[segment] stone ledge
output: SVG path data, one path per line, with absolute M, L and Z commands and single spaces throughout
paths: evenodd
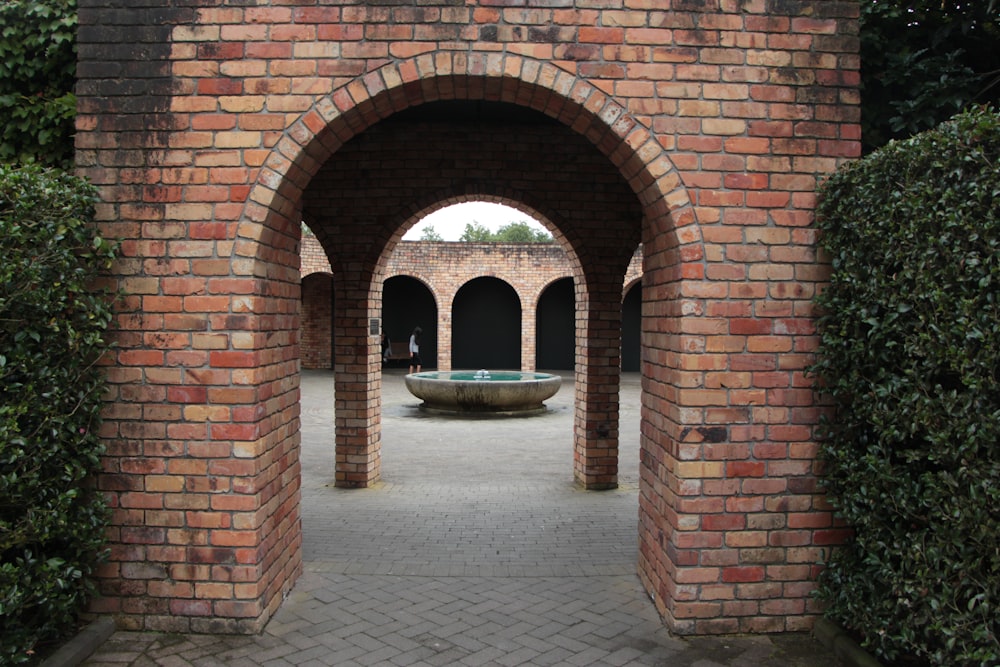
M 115 621 L 110 617 L 100 617 L 85 627 L 57 651 L 42 662 L 40 667 L 74 667 L 80 664 L 96 651 L 96 649 L 108 639 L 116 629 Z

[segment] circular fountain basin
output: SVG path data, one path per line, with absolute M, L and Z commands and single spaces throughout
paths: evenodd
M 561 376 L 542 373 L 514 371 L 440 371 L 415 373 L 405 376 L 405 384 L 410 393 L 424 401 L 420 408 L 429 411 L 454 414 L 485 415 L 524 415 L 540 413 L 546 410 L 543 401 L 555 395 L 561 385 Z

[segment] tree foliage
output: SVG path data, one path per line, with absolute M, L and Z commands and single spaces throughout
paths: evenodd
M 102 497 L 92 487 L 92 475 L 98 471 L 102 446 L 98 431 L 104 376 L 96 362 L 107 347 L 104 335 L 111 318 L 109 298 L 92 284 L 99 272 L 108 268 L 115 251 L 113 245 L 96 234 L 90 222 L 96 193 L 91 186 L 62 172 L 31 165 L 19 168 L 0 164 L 0 336 L 0 664 L 25 662 L 33 648 L 72 629 L 78 614 L 92 590 L 91 578 L 102 551 L 106 512 Z
M 520 221 L 507 223 L 494 232 L 474 220 L 473 223 L 467 223 L 459 240 L 463 242 L 506 243 L 549 243 L 553 242 L 552 236 L 544 231 L 534 229 L 526 222 Z
M 44 163 L 69 168 L 73 159 L 73 123 L 76 101 L 73 89 L 75 83 L 77 14 L 75 0 L 4 0 L 0 5 L 0 160 L 11 161 L 37 160 Z
M 998 103 L 1000 97 L 1000 0 L 863 0 L 861 8 L 861 46 L 863 142 L 867 152 L 895 138 L 904 138 L 933 127 L 971 104 Z
M 467 223 L 462 234 L 458 239 L 462 242 L 489 242 L 493 241 L 493 233 L 486 227 L 474 220 L 472 223 Z
M 549 243 L 553 241 L 552 236 L 545 231 L 533 229 L 527 222 L 511 222 L 499 228 L 495 236 L 497 241 L 503 243 Z
M 831 258 L 833 271 L 830 285 L 819 298 L 821 343 L 815 371 L 835 404 L 836 418 L 827 425 L 822 450 L 830 499 L 856 534 L 851 544 L 835 552 L 824 573 L 821 590 L 833 619 L 862 634 L 867 645 L 886 660 L 909 654 L 936 665 L 956 667 L 1000 665 L 1000 334 L 1000 113 L 978 108 L 906 141 L 894 142 L 836 174 L 823 187 L 818 213 L 822 244 Z
M 433 225 L 429 225 L 423 229 L 419 241 L 440 242 L 444 240 L 442 236 L 437 232 Z

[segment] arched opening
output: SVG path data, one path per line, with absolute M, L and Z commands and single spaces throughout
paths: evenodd
M 336 388 L 337 487 L 369 486 L 380 476 L 379 337 L 368 329 L 368 322 L 382 314 L 382 280 L 385 258 L 404 233 L 426 210 L 484 195 L 544 212 L 553 232 L 575 261 L 576 335 L 573 466 L 575 480 L 591 490 L 618 486 L 618 383 L 620 364 L 622 284 L 627 266 L 640 240 L 659 273 L 653 280 L 666 285 L 680 278 L 678 248 L 701 242 L 693 225 L 680 243 L 671 231 L 671 211 L 688 203 L 677 178 L 656 143 L 630 119 L 616 122 L 613 131 L 606 123 L 623 113 L 612 101 L 599 115 L 572 102 L 550 117 L 511 103 L 514 98 L 494 104 L 516 128 L 495 119 L 489 105 L 477 105 L 472 118 L 463 117 L 469 106 L 465 101 L 450 105 L 425 104 L 429 116 L 443 121 L 440 135 L 430 119 L 390 112 L 382 122 L 369 117 L 361 130 L 353 122 L 319 114 L 311 120 L 327 124 L 314 142 L 307 142 L 312 179 L 301 193 L 302 211 L 318 219 L 316 236 L 326 250 L 335 274 L 346 278 L 338 290 L 336 328 L 339 335 Z M 285 180 L 280 172 L 265 172 L 262 183 L 281 183 L 273 198 L 279 209 L 299 199 L 295 191 L 303 179 Z M 643 384 L 643 391 L 670 379 L 663 374 Z M 408 164 L 407 170 L 380 171 L 380 165 Z M 688 250 L 684 261 L 700 262 L 701 254 Z M 545 109 L 544 96 L 532 98 L 531 107 Z M 435 161 L 431 168 L 413 168 L 428 157 Z M 287 143 L 278 149 L 290 156 L 298 150 Z M 253 200 L 264 202 L 273 199 L 265 191 Z M 520 359 L 498 363 L 519 368 Z M 651 178 L 646 160 L 657 161 Z M 645 145 L 644 158 L 634 157 Z
M 434 296 L 423 282 L 407 276 L 395 276 L 384 280 L 382 295 L 382 328 L 389 341 L 396 343 L 407 342 L 415 327 L 420 327 L 422 331 L 420 346 L 423 368 L 436 368 L 438 352 L 438 336 L 437 331 L 438 311 Z M 398 360 L 401 366 L 407 365 L 406 361 Z
M 639 372 L 641 368 L 641 330 L 642 308 L 642 289 L 641 280 L 638 280 L 626 290 L 622 305 L 622 372 Z
M 574 282 L 572 278 L 564 278 L 554 282 L 545 289 L 538 301 L 536 317 L 536 368 L 554 370 L 573 370 L 575 362 L 575 335 L 576 315 Z
M 213 437 L 235 451 L 253 484 L 236 518 L 253 522 L 251 538 L 260 546 L 247 554 L 256 569 L 258 598 L 239 606 L 240 617 L 266 621 L 301 567 L 298 480 L 298 274 L 295 260 L 301 220 L 308 219 L 328 257 L 334 276 L 336 487 L 370 487 L 379 479 L 381 424 L 379 399 L 381 379 L 379 326 L 385 258 L 416 216 L 450 196 L 458 201 L 484 192 L 544 212 L 559 240 L 573 253 L 577 315 L 572 457 L 573 479 L 588 489 L 617 488 L 622 282 L 633 249 L 642 241 L 649 285 L 659 301 L 647 310 L 658 326 L 643 324 L 651 346 L 659 352 L 659 370 L 643 378 L 643 428 L 645 504 L 641 505 L 644 582 L 660 602 L 673 599 L 671 507 L 676 493 L 665 485 L 677 455 L 674 445 L 700 424 L 697 413 L 675 411 L 678 358 L 689 352 L 661 323 L 682 315 L 676 300 L 680 285 L 704 275 L 700 231 L 681 181 L 656 137 L 612 97 L 556 65 L 512 54 L 442 53 L 388 63 L 325 96 L 282 132 L 275 132 L 248 177 L 252 184 L 232 234 L 230 271 L 251 295 L 219 307 L 222 322 L 234 332 L 228 350 L 211 354 L 213 366 L 229 368 L 250 386 L 237 396 L 252 399 L 252 423 L 213 427 Z M 401 111 L 441 100 L 457 100 L 452 114 L 410 119 Z M 467 101 L 487 99 L 504 113 L 462 117 Z M 234 555 L 230 548 L 208 554 L 217 563 Z M 686 468 L 678 473 L 683 478 L 700 474 Z
M 505 242 L 525 242 L 527 238 L 511 238 L 510 228 L 516 226 L 518 231 L 533 235 L 531 243 L 543 236 L 552 237 L 544 226 L 523 212 L 504 204 L 477 199 L 471 199 L 468 201 L 449 205 L 434 211 L 424 217 L 403 236 L 403 240 L 415 241 L 472 242 L 479 240 Z M 505 228 L 508 232 L 507 238 L 496 238 Z M 489 237 L 484 239 L 477 238 L 477 233 L 488 233 Z
M 453 338 L 452 343 L 452 368 L 457 369 L 506 369 L 519 370 L 521 366 L 521 304 L 516 292 L 509 284 L 494 278 L 481 277 L 472 280 L 461 287 L 456 294 L 452 306 Z

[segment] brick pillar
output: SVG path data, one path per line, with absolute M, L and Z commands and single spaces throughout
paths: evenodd
M 536 328 L 537 316 L 536 312 L 537 298 L 532 302 L 525 299 L 525 295 L 518 292 L 522 302 L 521 337 L 521 369 L 525 371 L 534 371 L 536 360 Z M 515 288 L 521 287 L 518 284 Z
M 601 285 L 601 292 L 584 297 L 577 288 L 577 317 L 584 317 L 583 325 L 577 327 L 577 343 L 576 411 L 574 433 L 574 473 L 576 481 L 591 490 L 612 489 L 618 487 L 618 461 L 621 313 L 621 283 Z
M 375 483 L 380 476 L 380 412 L 378 403 L 381 390 L 380 334 L 369 331 L 369 318 L 379 318 L 381 301 L 369 301 L 370 274 L 354 270 L 345 270 L 335 282 L 334 315 L 335 343 L 334 360 L 335 382 L 335 410 L 336 486 L 346 488 L 366 488 Z
M 448 371 L 452 370 L 452 337 L 453 335 L 451 306 L 454 295 L 454 291 L 449 291 L 447 303 L 438 303 L 438 328 L 437 369 L 441 371 Z

